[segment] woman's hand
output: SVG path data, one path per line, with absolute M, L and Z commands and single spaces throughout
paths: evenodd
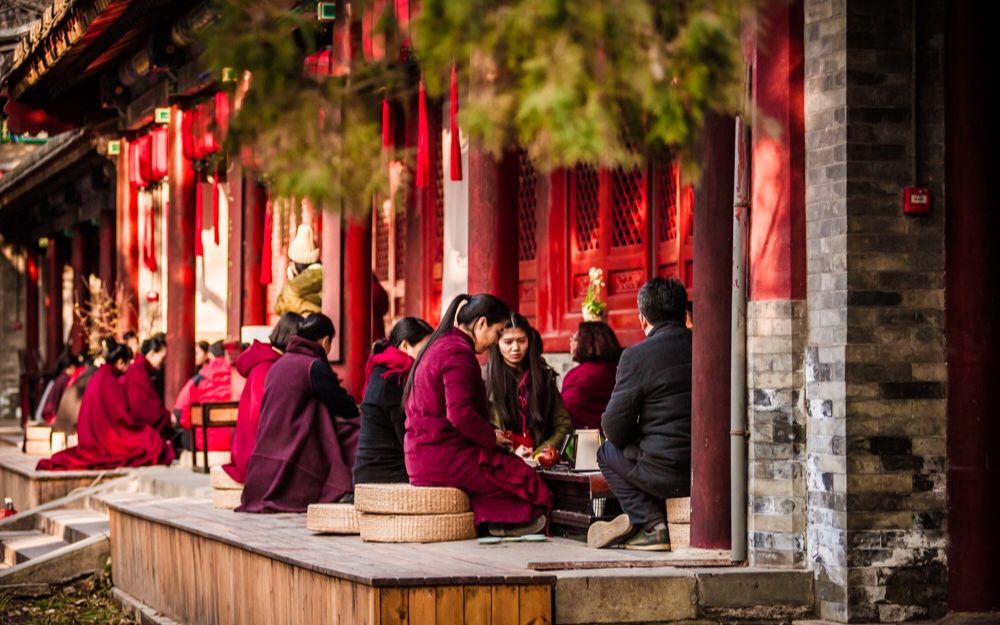
M 513 442 L 511 438 L 505 434 L 505 432 L 499 429 L 495 429 L 496 441 L 496 445 L 501 448 L 507 449 L 511 449 L 513 445 Z

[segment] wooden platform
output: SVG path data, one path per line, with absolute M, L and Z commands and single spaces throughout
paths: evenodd
M 364 543 L 357 537 L 315 535 L 305 528 L 305 514 L 250 515 L 215 509 L 202 497 L 163 499 L 126 494 L 109 497 L 114 584 L 126 593 L 185 625 L 215 625 L 261 623 L 410 623 L 483 623 L 538 624 L 554 622 L 556 584 L 562 574 L 576 576 L 593 569 L 636 570 L 644 575 L 678 566 L 718 567 L 731 565 L 726 551 L 687 550 L 668 553 L 650 553 L 589 549 L 580 542 L 555 537 L 546 543 L 507 543 L 489 546 L 467 541 L 423 545 Z
M 128 470 L 77 471 L 39 471 L 35 470 L 39 457 L 24 454 L 16 447 L 0 447 L 0 502 L 5 497 L 10 497 L 14 502 L 15 509 L 20 511 L 30 509 L 66 495 L 75 489 L 89 486 L 97 482 L 128 475 Z

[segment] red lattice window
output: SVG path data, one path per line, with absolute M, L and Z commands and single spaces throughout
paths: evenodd
M 676 173 L 673 163 L 668 163 L 659 164 L 656 168 L 656 205 L 658 225 L 658 241 L 663 242 L 676 240 L 678 232 L 678 223 Z
M 389 279 L 389 232 L 391 226 L 389 220 L 389 212 L 381 207 L 376 207 L 373 223 L 375 244 L 374 256 L 375 274 L 380 281 L 385 281 Z
M 600 180 L 598 172 L 594 167 L 586 165 L 577 165 L 576 170 L 575 182 L 576 190 L 576 220 L 575 227 L 578 251 L 587 251 L 599 249 L 600 245 Z
M 518 261 L 532 261 L 537 257 L 537 242 L 536 238 L 537 224 L 536 216 L 537 206 L 536 187 L 537 173 L 524 150 L 520 150 L 518 156 L 518 227 L 519 231 L 518 244 Z
M 644 239 L 643 234 L 645 215 L 645 191 L 644 177 L 639 167 L 629 169 L 617 168 L 612 175 L 612 203 L 611 207 L 612 235 L 612 247 L 616 248 L 641 245 Z

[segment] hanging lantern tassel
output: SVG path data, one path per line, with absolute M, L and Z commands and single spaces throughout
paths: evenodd
M 197 258 L 204 255 L 202 238 L 203 222 L 203 196 L 200 177 L 200 174 L 196 174 L 195 189 L 195 212 L 194 235 L 194 253 Z
M 421 79 L 419 87 L 418 114 L 418 131 L 416 177 L 416 188 L 425 189 L 429 187 L 430 167 L 430 155 L 426 100 L 424 84 Z
M 389 101 L 384 98 L 382 102 L 382 147 L 388 149 L 392 144 L 392 130 L 391 125 L 392 121 L 391 114 L 391 107 Z
M 156 272 L 158 268 L 155 251 L 155 237 L 154 208 L 151 194 L 139 192 L 143 200 L 145 211 L 144 262 L 150 272 Z
M 457 122 L 458 106 L 458 91 L 457 66 L 453 64 L 450 87 L 450 133 L 451 137 L 450 144 L 450 180 L 455 181 L 461 181 L 463 177 L 462 170 L 462 159 L 459 127 Z
M 271 284 L 272 280 L 272 245 L 273 223 L 273 212 L 269 198 L 266 204 L 262 239 L 261 246 L 261 261 L 260 284 L 265 285 Z
M 215 173 L 212 184 L 212 224 L 214 236 L 214 242 L 217 247 L 220 243 L 220 189 L 218 172 Z

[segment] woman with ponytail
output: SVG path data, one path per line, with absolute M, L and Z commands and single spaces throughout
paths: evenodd
M 459 488 L 468 494 L 477 524 L 485 524 L 490 534 L 501 536 L 525 535 L 540 532 L 546 524 L 546 514 L 552 504 L 551 492 L 533 469 L 510 452 L 511 440 L 499 429 L 490 424 L 486 391 L 477 357 L 496 343 L 510 316 L 508 306 L 491 294 L 470 295 L 462 294 L 452 301 L 438 326 L 417 358 L 406 386 L 403 403 L 406 413 L 405 461 L 411 484 L 418 486 L 439 486 Z
M 118 379 L 126 370 L 132 358 L 130 347 L 107 338 L 105 362 L 92 377 L 83 396 L 77 425 L 78 445 L 39 461 L 37 470 L 59 470 L 104 469 L 162 464 L 169 464 L 173 459 L 173 450 L 161 437 L 159 432 L 149 425 L 137 422 L 130 413 L 126 390 Z
M 368 483 L 407 483 L 408 477 L 404 461 L 403 445 L 405 428 L 405 417 L 402 406 L 403 389 L 415 359 L 433 332 L 433 328 L 424 320 L 413 317 L 404 317 L 397 322 L 387 338 L 381 339 L 374 344 L 366 368 L 366 385 L 362 394 L 360 435 L 357 455 L 353 471 L 355 484 Z

